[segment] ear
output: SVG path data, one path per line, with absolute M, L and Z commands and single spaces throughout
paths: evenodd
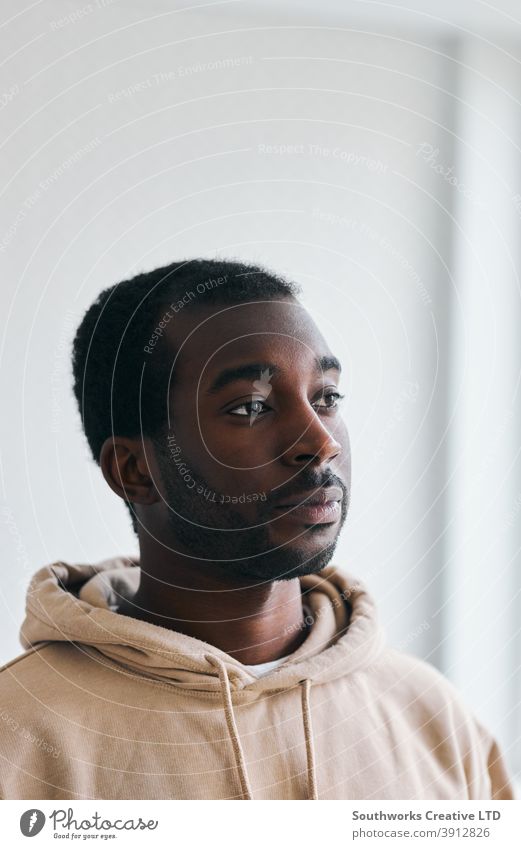
M 113 491 L 124 500 L 142 504 L 151 504 L 160 501 L 160 496 L 154 482 L 153 463 L 153 454 L 149 441 L 145 438 L 134 439 L 125 437 L 111 436 L 104 441 L 100 454 L 100 465 L 104 478 Z

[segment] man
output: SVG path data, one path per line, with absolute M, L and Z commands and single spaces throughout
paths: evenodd
M 260 267 L 225 261 L 192 260 L 169 265 L 106 289 L 87 312 L 75 337 L 73 359 L 75 390 L 88 443 L 108 485 L 126 503 L 139 539 L 139 559 L 117 557 L 94 566 L 57 563 L 37 571 L 30 585 L 21 637 L 25 652 L 1 671 L 2 707 L 7 717 L 0 733 L 0 794 L 5 798 L 334 799 L 512 799 L 512 788 L 497 743 L 460 701 L 453 687 L 429 664 L 385 647 L 373 602 L 361 582 L 329 565 L 348 510 L 351 481 L 350 439 L 340 412 L 340 364 L 297 297 L 298 287 Z

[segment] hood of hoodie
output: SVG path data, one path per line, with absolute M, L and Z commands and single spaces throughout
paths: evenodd
M 373 601 L 359 581 L 331 566 L 300 581 L 303 599 L 314 617 L 305 641 L 279 667 L 260 677 L 225 652 L 198 639 L 117 613 L 120 602 L 135 595 L 140 579 L 139 563 L 130 557 L 119 557 L 94 565 L 53 564 L 37 571 L 30 585 L 21 637 L 26 652 L 5 667 L 1 683 L 3 715 L 17 720 L 0 723 L 0 757 L 12 767 L 0 771 L 0 797 L 8 799 L 375 799 L 514 799 L 497 743 L 461 704 L 449 682 L 425 662 L 385 648 Z M 64 757 L 49 757 L 49 751 L 64 752 Z
M 131 599 L 138 587 L 140 578 L 139 560 L 134 557 L 115 557 L 90 566 L 57 562 L 42 568 L 33 576 L 27 592 L 26 615 L 20 631 L 20 640 L 24 650 L 49 642 L 72 642 L 87 646 L 129 669 L 141 674 L 186 688 L 211 692 L 220 689 L 223 669 L 232 691 L 260 691 L 286 689 L 302 682 L 320 683 L 340 677 L 372 663 L 384 649 L 385 637 L 378 621 L 374 602 L 359 580 L 330 565 L 319 573 L 300 578 L 303 600 L 312 611 L 313 621 L 307 638 L 285 662 L 267 675 L 256 677 L 245 666 L 225 652 L 199 639 L 115 612 L 122 599 Z

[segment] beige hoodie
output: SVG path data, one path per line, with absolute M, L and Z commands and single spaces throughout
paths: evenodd
M 0 797 L 13 799 L 512 799 L 513 793 L 505 765 L 494 739 L 463 705 L 454 687 L 429 664 L 386 647 L 373 602 L 361 583 L 330 566 L 318 575 L 301 578 L 303 598 L 315 618 L 306 640 L 279 668 L 259 678 L 226 653 L 200 640 L 114 612 L 123 597 L 131 597 L 139 584 L 139 566 L 123 556 L 94 565 L 55 564 L 40 569 L 31 580 L 21 638 L 25 652 L 0 669 Z

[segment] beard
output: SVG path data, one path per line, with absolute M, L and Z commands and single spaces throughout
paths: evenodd
M 316 473 L 309 468 L 302 471 L 294 482 L 296 490 L 316 489 L 329 485 L 339 486 L 342 490 L 341 515 L 334 540 L 321 547 L 313 546 L 313 537 L 323 529 L 321 525 L 308 525 L 292 542 L 276 545 L 270 539 L 269 529 L 273 516 L 269 495 L 265 501 L 255 501 L 256 515 L 255 520 L 248 520 L 228 503 L 220 502 L 220 493 L 215 492 L 204 478 L 190 467 L 188 473 L 181 473 L 171 451 L 164 442 L 154 440 L 157 459 L 169 512 L 168 519 L 169 528 L 182 553 L 192 557 L 231 580 L 240 583 L 253 581 L 264 582 L 287 580 L 319 572 L 327 566 L 334 554 L 339 534 L 347 515 L 349 500 L 349 492 L 344 482 L 332 473 Z

